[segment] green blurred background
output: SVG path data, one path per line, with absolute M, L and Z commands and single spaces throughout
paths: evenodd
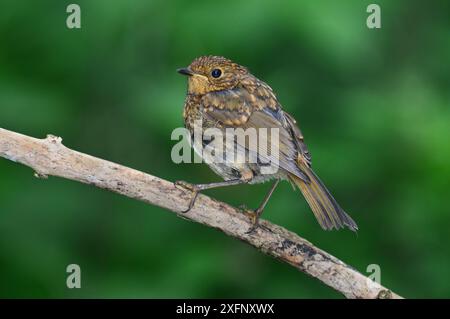
M 372 1 L 165 1 L 77 1 L 82 10 L 82 29 L 69 30 L 65 25 L 69 1 L 2 1 L 0 13 L 0 127 L 43 138 L 48 132 L 62 137 L 68 147 L 169 179 L 196 182 L 219 180 L 204 164 L 174 164 L 170 159 L 172 130 L 182 125 L 182 110 L 187 80 L 176 73 L 176 68 L 188 65 L 194 57 L 207 54 L 223 55 L 241 63 L 273 87 L 285 109 L 298 119 L 312 154 L 314 167 L 344 208 L 351 214 L 361 227 L 357 235 L 348 231 L 322 232 L 298 191 L 294 192 L 288 183 L 283 183 L 273 197 L 263 217 L 294 231 L 366 274 L 368 264 L 380 264 L 382 284 L 406 297 L 450 297 L 450 211 L 449 207 L 450 167 L 450 10 L 449 1 L 376 1 L 382 8 L 382 29 L 370 31 L 366 26 L 366 8 Z M 29 169 L 0 158 L 0 297 L 277 297 L 342 298 L 340 294 L 309 277 L 217 231 L 176 217 L 166 211 L 89 186 L 56 178 L 37 180 Z M 257 206 L 269 184 L 213 190 L 206 193 L 235 205 Z M 66 265 L 73 263 L 81 265 L 83 288 L 70 290 L 66 286 Z

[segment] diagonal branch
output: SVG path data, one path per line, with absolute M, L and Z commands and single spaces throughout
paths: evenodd
M 228 235 L 246 242 L 263 252 L 278 259 L 319 280 L 341 293 L 348 298 L 402 298 L 390 290 L 374 282 L 338 259 L 295 234 L 279 226 L 263 220 L 261 222 L 264 228 L 259 228 L 251 234 L 246 233 L 251 225 L 250 219 L 234 207 L 200 194 L 194 206 L 186 215 L 181 213 L 189 202 L 191 195 L 188 191 L 175 187 L 173 183 L 139 171 L 72 150 L 64 146 L 61 138 L 49 135 L 44 139 L 37 139 L 0 128 L 0 156 L 30 167 L 35 171 L 37 177 L 55 176 L 77 181 L 112 191 L 119 194 L 170 210 L 179 216 L 220 230 Z

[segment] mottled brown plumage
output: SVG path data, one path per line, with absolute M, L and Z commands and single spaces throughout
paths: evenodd
M 193 135 L 195 123 L 201 121 L 203 131 L 208 128 L 216 128 L 224 132 L 227 128 L 258 129 L 277 129 L 279 133 L 277 160 L 277 171 L 270 174 L 264 173 L 263 167 L 267 166 L 267 162 L 273 163 L 273 149 L 276 149 L 272 142 L 270 133 L 266 137 L 258 135 L 258 145 L 263 145 L 265 151 L 250 149 L 248 145 L 237 139 L 231 141 L 221 140 L 225 151 L 235 150 L 239 153 L 250 153 L 259 159 L 255 162 L 228 162 L 216 163 L 212 158 L 204 157 L 206 163 L 226 181 L 217 183 L 194 185 L 183 182 L 177 183 L 192 190 L 195 194 L 189 206 L 191 208 L 199 191 L 210 188 L 245 183 L 253 184 L 271 180 L 275 182 L 259 208 L 253 212 L 255 225 L 269 198 L 280 180 L 289 180 L 300 188 L 319 223 L 325 229 L 338 229 L 346 226 L 352 230 L 357 230 L 356 223 L 340 207 L 311 168 L 311 157 L 304 141 L 303 135 L 292 116 L 283 111 L 271 87 L 251 74 L 247 69 L 225 58 L 216 56 L 204 56 L 196 59 L 186 68 L 177 71 L 188 76 L 188 91 L 185 102 L 184 117 L 185 125 Z M 217 140 L 203 141 L 202 147 L 218 147 Z M 200 153 L 199 146 L 193 148 Z

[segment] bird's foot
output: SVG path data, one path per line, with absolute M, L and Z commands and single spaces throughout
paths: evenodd
M 191 191 L 194 192 L 196 189 L 196 185 L 188 182 L 179 180 L 180 181 L 175 181 L 174 184 L 177 188 L 178 186 Z
M 188 207 L 186 210 L 180 212 L 184 214 L 190 211 L 194 205 L 199 193 L 199 188 L 194 184 L 189 183 L 184 181 L 176 181 L 174 184 L 177 188 L 181 187 L 192 192 L 193 194 Z
M 262 210 L 257 209 L 255 210 L 248 209 L 245 205 L 240 205 L 239 208 L 250 220 L 252 224 L 252 226 L 246 232 L 246 234 L 250 234 L 254 233 L 258 228 L 260 228 L 271 231 L 270 230 L 270 229 L 260 223 L 259 220 L 262 213 Z

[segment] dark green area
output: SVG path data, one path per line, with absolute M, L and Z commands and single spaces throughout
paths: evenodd
M 0 127 L 41 138 L 50 133 L 63 137 L 66 146 L 172 180 L 203 182 L 219 180 L 204 164 L 174 164 L 171 160 L 171 130 L 182 125 L 182 109 L 187 81 L 174 70 L 189 64 L 194 57 L 207 54 L 224 55 L 244 65 L 273 87 L 285 109 L 298 119 L 312 154 L 315 169 L 347 212 L 358 222 L 360 229 L 357 236 L 349 231 L 325 232 L 320 229 L 300 194 L 285 183 L 278 189 L 263 216 L 298 233 L 364 273 L 369 264 L 380 264 L 382 283 L 405 297 L 450 297 L 449 206 L 450 178 L 450 7 L 448 1 L 377 1 L 382 7 L 382 29 L 370 31 L 366 26 L 366 6 L 373 1 L 162 1 L 78 1 L 82 10 L 82 30 L 67 30 L 65 23 L 69 1 L 5 1 L 0 8 Z M 0 159 L 0 297 L 332 297 L 342 297 L 319 282 L 215 230 L 183 220 L 166 211 L 89 186 L 56 178 L 43 181 L 34 178 L 31 169 Z M 235 205 L 257 206 L 269 184 L 208 191 L 210 195 Z M 67 264 L 78 263 L 82 270 L 82 289 L 68 290 L 65 285 Z

